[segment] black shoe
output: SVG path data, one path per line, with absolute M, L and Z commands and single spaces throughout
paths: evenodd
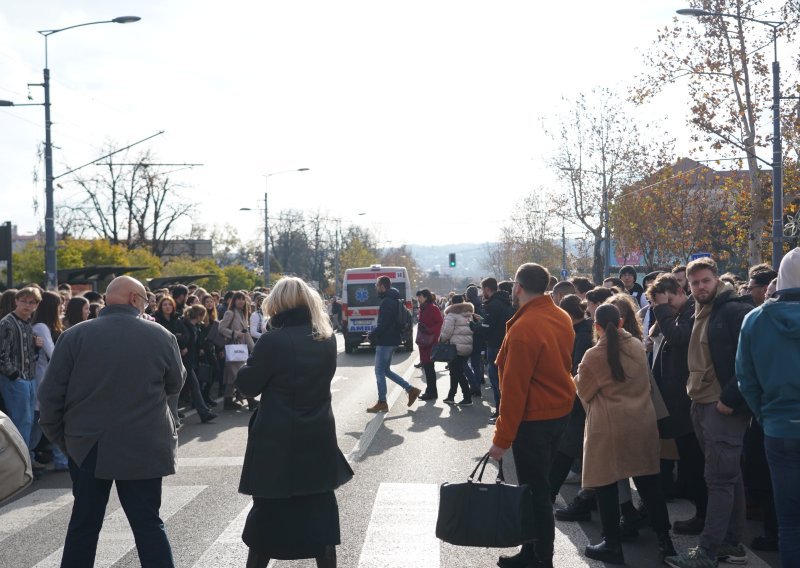
M 617 543 L 616 544 L 608 543 L 605 539 L 596 545 L 587 545 L 584 552 L 586 557 L 593 559 L 612 564 L 624 564 L 624 557 L 621 544 Z
M 520 552 L 512 556 L 500 556 L 497 563 L 500 568 L 537 568 L 536 562 L 524 547 Z
M 629 540 L 638 538 L 639 534 L 639 529 L 640 517 L 637 515 L 621 515 L 619 522 L 620 540 Z
M 678 555 L 675 549 L 669 534 L 670 533 L 666 532 L 658 535 L 658 544 L 659 558 L 662 563 L 664 563 L 665 558 L 674 556 Z
M 471 399 L 464 398 L 464 399 L 458 402 L 457 406 L 463 407 L 470 406 L 474 405 Z
M 431 400 L 437 400 L 438 396 L 438 394 L 436 393 L 432 393 L 426 392 L 424 393 L 418 397 L 418 400 L 426 401 Z
M 445 404 L 454 405 L 456 404 L 454 398 L 451 396 L 446 397 L 443 401 Z
M 223 410 L 241 410 L 243 407 L 238 403 L 231 398 L 224 398 Z
M 419 364 L 415 364 L 414 367 L 415 368 L 419 369 L 423 367 L 423 364 L 421 363 L 417 363 Z
M 218 417 L 218 415 L 212 412 L 209 412 L 201 416 L 201 423 L 207 423 L 212 421 Z
M 209 398 L 210 399 L 204 399 L 205 404 L 210 408 L 214 408 L 217 407 L 218 403 L 214 400 Z
M 672 526 L 672 530 L 675 534 L 688 535 L 698 535 L 702 533 L 705 525 L 705 518 L 696 515 L 689 519 L 681 521 L 675 521 Z
M 248 409 L 249 411 L 253 411 L 259 408 L 260 404 L 260 402 L 252 398 L 247 398 L 248 404 Z
M 489 418 L 491 419 L 495 419 L 495 420 L 499 417 L 499 413 L 496 409 L 490 416 Z
M 481 389 L 471 390 L 471 396 L 476 397 L 482 397 L 482 394 L 480 390 Z
M 555 518 L 561 521 L 573 522 L 580 521 L 587 521 L 591 520 L 591 503 L 595 500 L 582 497 L 578 494 L 573 501 L 565 508 L 557 508 L 554 513 Z

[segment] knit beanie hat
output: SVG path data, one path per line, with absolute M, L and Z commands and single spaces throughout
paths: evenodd
M 777 290 L 780 291 L 793 288 L 800 288 L 800 247 L 797 247 L 784 256 L 779 268 L 778 275 Z

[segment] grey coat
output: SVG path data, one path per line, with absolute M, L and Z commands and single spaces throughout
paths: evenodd
M 175 336 L 157 323 L 139 318 L 136 308 L 125 305 L 111 305 L 103 309 L 98 318 L 71 327 L 60 336 L 38 395 L 40 403 L 40 425 L 46 436 L 60 447 L 77 463 L 81 464 L 94 446 L 99 446 L 95 474 L 96 478 L 129 480 L 157 478 L 176 473 L 177 430 L 167 406 L 167 396 L 179 393 L 186 375 Z

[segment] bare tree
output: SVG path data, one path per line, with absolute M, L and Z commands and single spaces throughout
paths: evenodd
M 581 93 L 573 99 L 564 99 L 571 109 L 557 117 L 555 127 L 546 129 L 556 147 L 548 164 L 566 185 L 566 192 L 553 198 L 552 212 L 583 227 L 594 239 L 592 274 L 596 282 L 602 281 L 604 257 L 602 243 L 605 230 L 604 210 L 609 207 L 620 188 L 642 178 L 665 163 L 671 154 L 672 139 L 664 134 L 654 137 L 646 137 L 635 120 L 626 112 L 621 98 L 610 89 L 596 88 L 588 94 Z

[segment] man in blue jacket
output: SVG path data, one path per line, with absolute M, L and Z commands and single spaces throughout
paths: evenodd
M 778 275 L 777 301 L 768 301 L 748 314 L 744 320 L 736 357 L 736 373 L 740 390 L 764 431 L 764 442 L 772 480 L 779 530 L 779 543 L 782 566 L 794 566 L 800 556 L 800 456 L 800 332 L 800 248 L 795 248 L 783 258 Z
M 408 406 L 413 405 L 422 390 L 412 386 L 390 368 L 393 353 L 401 343 L 401 331 L 398 317 L 401 298 L 399 291 L 391 286 L 391 279 L 387 276 L 380 276 L 375 283 L 378 296 L 382 300 L 379 309 L 377 327 L 368 336 L 369 340 L 375 347 L 375 370 L 378 393 L 378 401 L 371 407 L 367 408 L 367 413 L 388 412 L 386 377 L 387 377 L 404 389 L 408 395 Z

